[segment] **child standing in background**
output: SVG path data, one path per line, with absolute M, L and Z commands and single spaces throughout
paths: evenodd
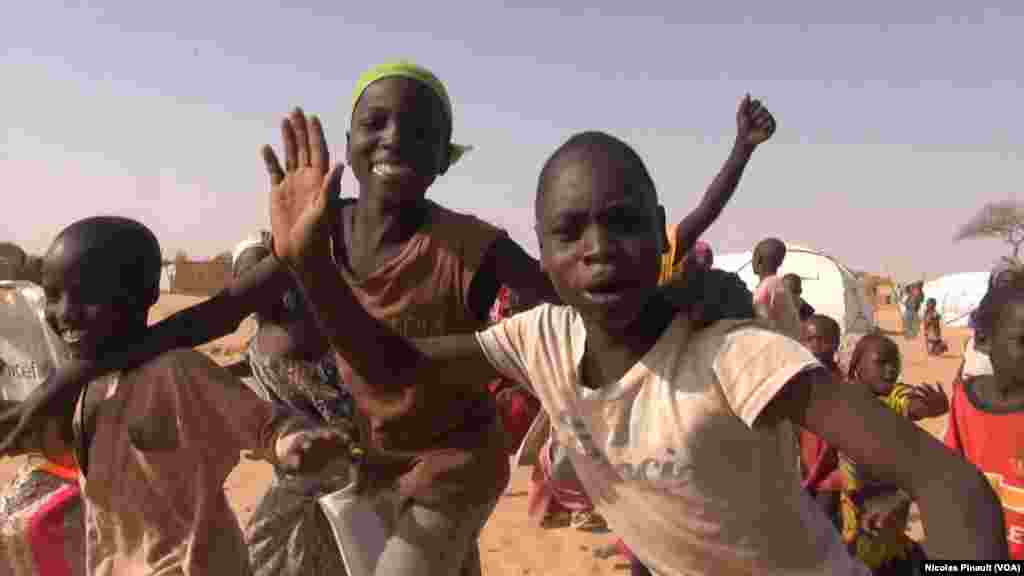
M 782 265 L 786 254 L 786 245 L 778 238 L 767 238 L 758 243 L 754 248 L 752 265 L 753 271 L 760 280 L 753 297 L 754 307 L 759 317 L 765 319 L 771 327 L 794 339 L 799 339 L 802 329 L 795 297 L 787 288 L 781 277 L 776 274 Z
M 942 331 L 941 327 L 942 319 L 937 310 L 937 304 L 934 298 L 927 299 L 922 321 L 926 343 L 926 352 L 930 355 L 935 356 L 939 356 L 948 351 L 948 347 L 942 338 Z

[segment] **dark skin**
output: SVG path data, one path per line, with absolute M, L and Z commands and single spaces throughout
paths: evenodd
M 426 403 L 438 402 L 425 412 L 439 415 L 459 408 L 443 396 L 459 397 L 499 376 L 483 354 L 474 335 L 453 335 L 414 343 L 403 338 L 364 311 L 339 274 L 331 273 L 327 215 L 330 202 L 340 188 L 341 165 L 330 170 L 326 146 L 316 134 L 308 140 L 310 162 L 287 176 L 288 185 L 274 188 L 271 212 L 276 254 L 289 264 L 311 302 L 322 330 L 337 353 L 346 359 L 358 375 L 352 390 L 362 404 L 403 419 L 409 434 L 429 434 L 435 423 L 416 417 Z M 580 314 L 599 337 L 588 341 L 584 386 L 599 386 L 620 371 L 626 360 L 635 363 L 665 327 L 663 305 L 654 296 L 659 253 L 658 209 L 653 191 L 622 174 L 622 169 L 581 158 L 560 181 L 571 187 L 545 191 L 543 202 L 562 198 L 543 210 L 538 226 L 544 268 L 565 300 L 590 300 Z M 864 387 L 838 385 L 825 369 L 814 369 L 796 374 L 762 413 L 755 425 L 772 427 L 787 419 L 813 432 L 870 469 L 872 473 L 903 488 L 919 502 L 936 558 L 1006 559 L 1008 552 L 1001 506 L 990 485 L 977 469 L 953 455 L 936 439 L 877 402 Z M 596 302 L 588 293 L 612 278 L 623 287 Z M 568 216 L 569 232 L 560 239 L 555 223 Z M 606 176 L 632 185 L 623 187 L 603 183 Z M 373 360 L 382 356 L 391 360 L 386 367 Z
M 969 396 L 973 397 L 982 408 L 995 412 L 1015 412 L 1024 410 L 1024 298 L 1018 297 L 1001 306 L 998 314 L 993 315 L 996 319 L 990 339 L 990 356 L 994 374 L 976 377 L 965 382 Z
M 839 333 L 835 326 L 825 322 L 819 322 L 813 317 L 802 324 L 802 343 L 821 361 L 827 360 L 827 365 L 833 365 L 835 361 L 835 355 L 840 343 Z
M 785 256 L 785 245 L 780 240 L 774 239 L 765 239 L 756 246 L 753 254 L 752 265 L 753 272 L 761 279 L 770 276 L 775 275 L 783 263 Z
M 448 169 L 447 145 L 452 131 L 437 97 L 418 83 L 399 78 L 387 78 L 371 84 L 358 103 L 347 139 L 346 155 L 356 175 L 368 183 L 356 202 L 335 211 L 344 226 L 344 263 L 361 278 L 392 258 L 422 224 L 425 192 L 431 183 Z M 294 281 L 274 258 L 265 258 L 213 298 L 172 315 L 150 328 L 139 344 L 104 357 L 101 362 L 82 362 L 65 365 L 18 408 L 5 410 L 0 419 L 0 430 L 5 436 L 0 452 L 14 444 L 17 435 L 39 419 L 61 418 L 61 407 L 77 395 L 84 383 L 114 369 L 128 369 L 173 348 L 198 346 L 235 331 L 247 315 L 273 307 Z M 737 113 L 737 137 L 729 157 L 696 209 L 682 220 L 677 230 L 677 260 L 707 230 L 731 197 L 754 150 L 775 132 L 775 120 L 759 101 L 744 97 Z M 525 309 L 542 302 L 559 303 L 559 298 L 537 261 L 510 237 L 502 236 L 487 251 L 469 291 L 469 305 L 484 322 L 501 284 L 517 292 Z M 285 168 L 291 171 L 302 159 L 296 142 L 308 137 L 308 131 L 298 132 L 287 119 L 281 127 L 285 150 Z M 374 160 L 400 159 L 414 169 L 412 174 L 382 182 L 373 173 Z M 279 185 L 285 174 L 270 146 L 261 151 L 273 186 Z
M 855 379 L 865 385 L 877 396 L 886 396 L 891 393 L 898 381 L 901 370 L 901 359 L 898 347 L 890 340 L 875 340 L 868 344 L 860 361 L 855 368 Z M 948 400 L 939 384 L 930 385 L 924 384 L 913 387 L 914 397 L 909 401 L 908 415 L 913 421 L 940 416 L 948 412 L 949 408 Z
M 752 100 L 747 94 L 741 101 L 736 117 L 737 129 L 737 136 L 729 156 L 719 173 L 707 189 L 699 205 L 679 222 L 676 232 L 676 249 L 673 265 L 677 265 L 718 217 L 731 198 L 753 153 L 758 146 L 768 140 L 774 133 L 776 126 L 774 118 L 758 99 Z
M 90 363 L 127 342 L 140 337 L 145 331 L 148 312 L 159 296 L 159 288 L 143 289 L 134 277 L 125 278 L 119 271 L 130 269 L 139 259 L 136 253 L 119 253 L 110 247 L 108 226 L 82 226 L 57 238 L 44 257 L 42 272 L 43 287 L 46 294 L 45 317 L 48 324 L 68 345 L 74 357 Z M 309 428 L 288 433 L 278 439 L 275 449 L 282 468 L 295 473 L 317 471 L 329 462 L 348 440 L 344 435 L 324 428 Z M 63 455 L 71 452 L 71 410 L 65 410 L 67 417 L 62 421 L 47 420 L 44 425 L 48 427 L 58 423 L 61 436 L 47 435 L 45 450 L 47 454 Z M 90 406 L 86 403 L 86 422 L 90 421 Z

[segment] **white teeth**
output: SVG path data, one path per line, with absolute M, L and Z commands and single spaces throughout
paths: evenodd
M 372 168 L 373 173 L 379 176 L 387 177 L 407 174 L 412 170 L 408 167 L 403 165 L 387 163 L 380 163 L 378 164 L 374 164 Z
M 583 294 L 586 299 L 594 303 L 601 304 L 611 303 L 621 299 L 621 293 L 609 292 L 601 293 L 588 291 L 584 291 Z
M 62 339 L 68 344 L 78 344 L 82 339 L 85 335 L 85 331 L 79 330 L 68 330 L 61 333 Z

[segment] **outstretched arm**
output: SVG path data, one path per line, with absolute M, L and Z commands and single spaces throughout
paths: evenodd
M 929 434 L 875 400 L 864 387 L 842 385 L 833 381 L 833 377 L 825 368 L 804 371 L 793 377 L 758 419 L 767 422 L 780 418 L 788 419 L 814 433 L 864 467 L 874 476 L 891 481 L 911 495 L 919 504 L 928 535 L 928 551 L 941 558 L 997 560 L 1008 558 L 1008 547 L 1001 504 L 984 476 L 971 464 L 959 458 Z
M 113 370 L 125 370 L 142 364 L 174 348 L 188 348 L 198 346 L 234 332 L 247 315 L 272 305 L 293 282 L 286 268 L 275 259 L 267 257 L 212 298 L 178 312 L 151 327 L 144 339 L 135 346 L 105 357 L 97 362 L 78 360 L 66 363 L 55 372 L 23 402 L 4 411 L 0 419 L 0 433 L 4 434 L 0 447 L 0 453 L 8 451 L 19 444 L 19 439 L 23 434 L 47 421 L 57 420 L 66 439 L 70 439 L 70 413 L 86 383 Z
M 735 191 L 745 168 L 756 147 L 772 136 L 776 127 L 775 120 L 767 109 L 757 100 L 751 100 L 748 94 L 741 101 L 737 116 L 737 137 L 731 152 L 721 170 L 706 191 L 699 205 L 681 220 L 676 231 L 676 248 L 672 265 L 678 264 L 686 254 L 719 216 Z

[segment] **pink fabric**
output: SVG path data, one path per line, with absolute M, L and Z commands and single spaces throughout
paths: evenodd
M 31 543 L 33 557 L 40 574 L 47 576 L 72 576 L 71 567 L 65 557 L 65 536 L 64 518 L 66 509 L 82 497 L 79 485 L 69 484 L 56 491 L 31 519 L 29 529 L 29 539 Z
M 780 276 L 775 275 L 764 278 L 755 291 L 753 301 L 755 309 L 759 315 L 767 320 L 775 330 L 793 338 L 798 339 L 800 335 L 801 327 L 798 310 L 794 298 L 790 294 Z

